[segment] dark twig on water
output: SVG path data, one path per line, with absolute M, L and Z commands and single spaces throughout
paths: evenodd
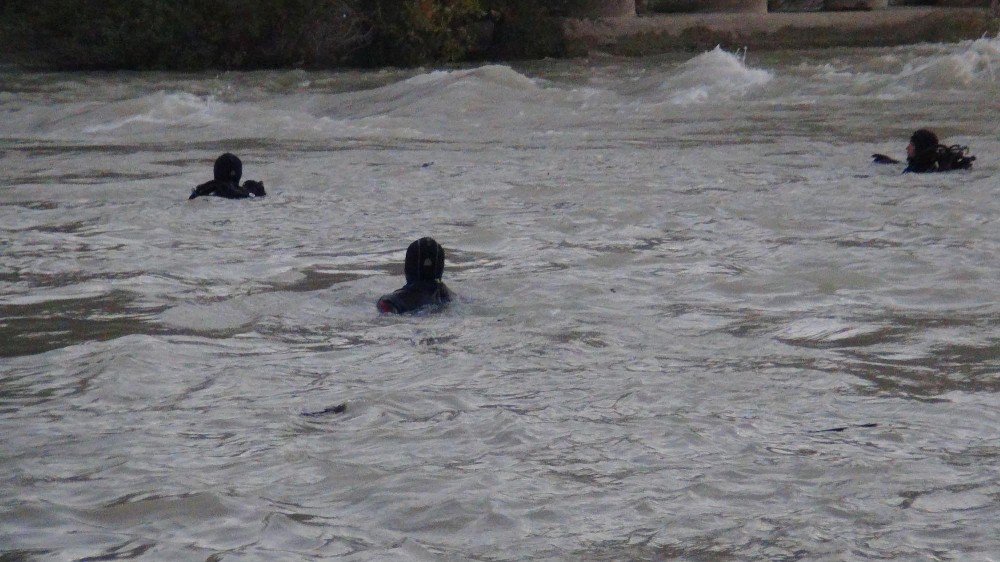
M 843 426 L 825 429 L 808 431 L 808 433 L 838 432 L 842 432 L 854 428 L 871 428 L 878 427 L 878 423 L 866 423 L 864 424 L 856 424 L 847 426 Z
M 338 414 L 346 412 L 346 403 L 342 403 L 335 406 L 332 406 L 320 411 L 314 412 L 306 412 L 302 413 L 303 416 L 310 417 L 316 417 L 328 414 Z

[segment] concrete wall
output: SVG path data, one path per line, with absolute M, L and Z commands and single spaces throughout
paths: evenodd
M 888 7 L 901 6 L 914 6 L 969 7 L 976 7 L 983 8 L 988 6 L 992 0 L 887 0 Z M 803 11 L 823 11 L 825 0 L 768 0 L 770 12 Z
M 731 51 L 748 46 L 752 51 L 770 49 L 848 47 L 878 47 L 925 42 L 951 42 L 997 35 L 1000 21 L 990 18 L 988 9 L 956 9 L 924 6 L 901 9 L 857 11 L 774 12 L 763 14 L 735 14 L 717 13 L 685 14 L 648 14 L 643 17 L 563 20 L 567 52 L 574 56 L 584 56 L 591 52 L 602 52 L 626 56 L 643 56 L 674 51 L 710 50 L 718 45 Z
M 989 0 L 936 0 L 933 5 L 945 7 L 986 7 L 990 4 Z
M 723 12 L 741 12 L 764 13 L 768 12 L 768 0 L 646 0 L 646 9 L 653 12 L 668 13 L 700 13 Z

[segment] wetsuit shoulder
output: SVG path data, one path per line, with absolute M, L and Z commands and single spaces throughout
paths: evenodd
M 211 195 L 231 199 L 240 199 L 250 197 L 249 192 L 243 188 L 230 182 L 218 180 L 212 180 L 196 187 L 189 200 L 199 196 L 204 196 Z
M 451 293 L 442 282 L 436 281 L 431 283 L 411 283 L 391 293 L 380 298 L 376 304 L 379 311 L 385 313 L 405 313 L 415 311 L 422 308 L 432 306 L 443 306 L 451 301 Z
M 218 196 L 230 199 L 241 199 L 251 197 L 248 191 L 242 187 L 228 182 L 221 182 L 224 183 L 224 187 L 217 191 Z
M 936 162 L 916 161 L 910 160 L 907 166 L 904 170 L 904 173 L 930 173 L 938 171 L 938 168 Z

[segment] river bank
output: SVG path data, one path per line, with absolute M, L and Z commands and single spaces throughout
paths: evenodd
M 701 50 L 719 45 L 730 48 L 748 47 L 758 49 L 889 46 L 926 42 L 948 42 L 976 38 L 997 33 L 1000 21 L 985 8 L 897 7 L 885 10 L 840 12 L 719 13 L 705 14 L 654 14 L 623 18 L 606 18 L 597 20 L 569 19 L 564 22 L 568 53 L 576 55 L 597 51 L 629 56 L 642 56 L 678 50 Z
M 316 69 L 439 66 L 443 64 L 587 56 L 592 51 L 624 56 L 642 56 L 674 51 L 700 51 L 716 47 L 765 49 L 886 46 L 930 42 L 952 42 L 996 34 L 1000 28 L 1000 18 L 987 7 L 898 7 L 869 11 L 778 11 L 754 13 L 656 13 L 640 11 L 638 16 L 566 19 L 564 11 L 513 2 L 506 9 L 484 10 L 486 4 L 470 4 L 462 14 L 444 11 L 379 17 L 333 5 L 302 4 L 295 10 L 261 12 L 254 20 L 220 30 L 211 23 L 219 16 L 203 6 L 171 10 L 156 2 L 137 5 L 119 3 L 105 9 L 65 1 L 55 10 L 43 11 L 22 3 L 16 11 L 7 6 L 0 19 L 0 64 L 35 70 L 247 70 L 293 68 Z M 239 7 L 232 6 L 223 19 L 238 19 Z M 77 10 L 87 9 L 76 18 L 68 17 Z

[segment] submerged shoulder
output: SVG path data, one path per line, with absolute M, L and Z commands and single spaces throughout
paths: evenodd
M 438 281 L 438 297 L 441 303 L 447 303 L 452 301 L 453 294 L 447 286 L 443 281 Z
M 380 297 L 376 305 L 379 311 L 385 313 L 406 313 L 424 309 L 431 309 L 445 305 L 452 301 L 452 293 L 443 282 L 437 281 L 433 283 L 411 283 L 389 294 Z

